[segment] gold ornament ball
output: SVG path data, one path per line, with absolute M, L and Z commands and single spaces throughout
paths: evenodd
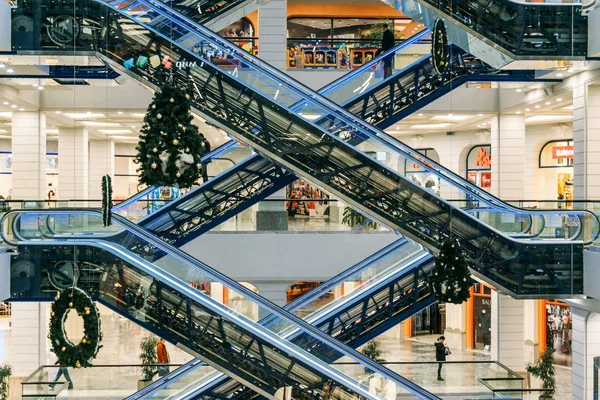
M 157 168 L 157 164 L 153 162 L 151 165 L 152 170 L 153 169 L 156 169 Z
M 71 307 L 73 307 L 73 303 L 71 302 L 69 302 L 69 307 L 73 308 Z
M 77 361 L 75 367 L 77 368 L 81 368 L 81 366 L 80 361 Z
M 87 341 L 84 337 L 81 342 L 84 344 L 86 344 Z
M 152 109 L 156 109 L 156 105 L 152 105 Z
M 438 51 L 435 53 L 439 55 L 439 54 L 442 52 Z
M 156 118 L 158 119 L 162 119 L 162 114 L 158 113 L 160 114 L 157 114 Z
M 176 174 L 177 179 L 178 178 L 182 176 L 181 175 L 178 171 Z
M 55 316 L 55 312 L 53 312 L 52 311 L 51 316 Z
M 187 153 L 191 152 L 190 151 L 189 147 L 186 147 L 185 152 Z
M 188 94 L 186 94 L 186 99 L 189 100 L 190 100 L 190 95 Z
M 153 152 L 156 153 L 157 153 L 158 149 L 155 147 L 154 149 L 153 147 Z
M 172 143 L 174 144 L 172 145 L 178 145 L 179 143 L 180 142 L 176 139 L 174 139 Z
M 90 315 L 90 310 L 86 310 L 85 313 L 86 315 Z
M 67 351 L 66 350 L 66 347 L 62 347 L 61 350 L 63 352 Z
M 47 338 L 50 339 L 50 335 L 48 333 Z
M 175 99 L 174 98 L 170 98 L 169 102 L 170 101 L 172 103 L 176 102 L 175 101 Z
M 196 166 L 199 171 L 202 167 L 202 164 L 201 163 L 197 163 Z

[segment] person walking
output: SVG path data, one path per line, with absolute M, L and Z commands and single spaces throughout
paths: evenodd
M 381 48 L 382 54 L 391 49 L 395 46 L 395 37 L 393 32 L 389 28 L 387 23 L 383 25 L 383 36 L 382 41 Z M 394 55 L 390 54 L 385 56 L 383 60 L 384 66 L 384 79 L 392 75 L 392 63 Z
M 438 374 L 437 381 L 444 381 L 441 375 L 442 368 L 443 364 L 446 360 L 447 348 L 444 343 L 445 341 L 445 336 L 440 336 L 435 344 L 434 344 L 436 352 L 436 361 L 438 361 Z
M 161 378 L 169 373 L 169 355 L 166 348 L 165 341 L 163 338 L 160 338 L 157 344 L 157 355 L 158 363 L 164 365 L 159 365 L 158 370 L 158 374 Z
M 68 384 L 68 389 L 73 389 L 74 387 L 72 380 L 68 371 L 68 370 L 67 366 L 63 364 L 60 360 L 57 360 L 55 364 L 59 366 L 59 369 L 57 374 L 54 380 L 54 382 L 58 382 L 62 375 L 67 380 Z M 48 386 L 52 390 L 54 389 L 55 385 L 56 384 L 52 384 Z

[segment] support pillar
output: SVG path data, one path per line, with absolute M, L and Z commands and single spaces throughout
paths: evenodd
M 259 8 L 259 55 L 262 60 L 282 70 L 286 68 L 286 58 L 285 60 L 287 45 L 287 0 L 273 0 Z
M 9 363 L 13 369 L 13 376 L 18 377 L 26 377 L 41 365 L 47 364 L 52 360 L 49 360 L 46 349 L 47 341 L 47 325 L 49 318 L 47 314 L 47 303 L 31 302 L 14 302 L 12 305 L 12 314 L 11 318 L 12 326 Z
M 97 200 L 102 198 L 102 192 L 101 183 L 103 175 L 109 175 L 113 180 L 113 186 L 114 184 L 115 162 L 115 145 L 113 140 L 93 140 L 89 142 L 89 199 Z
M 14 112 L 12 119 L 12 179 L 13 183 L 12 194 L 13 199 L 24 200 L 22 199 L 35 200 L 45 199 L 47 191 L 46 184 L 46 118 L 44 114 L 37 112 Z
M 579 200 L 596 200 L 600 198 L 600 86 L 586 84 L 587 74 L 581 73 L 572 78 L 576 80 L 573 87 L 573 115 L 574 163 L 574 199 Z
M 523 198 L 524 188 L 525 133 L 525 125 L 524 116 L 520 115 L 507 115 L 501 114 L 493 119 L 491 127 L 492 182 L 491 193 L 499 197 L 504 200 L 518 200 Z
M 513 299 L 508 296 L 500 294 L 496 291 L 492 291 L 491 330 L 491 352 L 492 360 L 498 361 L 514 371 L 525 371 L 525 361 L 523 353 L 524 337 L 524 306 L 523 301 Z
M 58 150 L 59 158 L 59 183 L 58 198 L 62 200 L 83 199 L 88 199 L 89 192 L 88 191 L 89 180 L 88 171 L 89 167 L 88 146 L 88 131 L 86 127 L 83 128 L 59 128 Z
M 456 304 L 446 303 L 446 327 L 444 334 L 447 343 L 450 348 L 458 350 L 462 350 L 466 349 L 466 328 L 467 306 L 467 302 L 459 305 Z

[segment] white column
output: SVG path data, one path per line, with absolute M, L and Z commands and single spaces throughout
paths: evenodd
M 59 162 L 59 183 L 58 198 L 62 200 L 79 199 L 88 199 L 88 170 L 89 166 L 88 153 L 88 131 L 86 127 L 81 128 L 59 128 L 58 150 Z
M 12 199 L 26 199 L 33 200 L 46 199 L 46 118 L 44 114 L 37 112 L 14 112 L 12 119 L 12 186 Z
M 573 112 L 574 164 L 574 198 L 590 200 L 600 199 L 600 86 L 588 85 L 584 80 L 587 75 L 581 73 L 573 78 L 577 80 L 573 88 Z
M 114 141 L 110 140 L 93 140 L 89 142 L 89 199 L 101 199 L 102 195 L 101 180 L 104 175 L 110 175 L 113 180 L 113 186 L 114 184 L 115 158 L 115 148 Z
M 524 317 L 523 322 L 523 358 L 525 366 L 536 361 L 539 356 L 538 327 L 538 320 L 539 316 L 538 309 L 538 300 L 523 300 L 523 313 Z
M 524 312 L 523 301 L 516 300 L 504 295 L 499 294 L 495 291 L 492 292 L 491 329 L 491 352 L 492 360 L 497 360 L 511 369 L 515 371 L 524 371 L 525 366 L 523 353 L 524 337 Z M 530 323 L 537 323 L 536 320 Z
M 593 363 L 594 357 L 600 356 L 600 301 L 592 299 L 569 301 L 573 322 L 572 345 L 572 398 L 576 400 L 594 400 L 593 385 L 594 368 Z
M 449 347 L 458 350 L 464 350 L 466 347 L 466 302 L 459 305 L 456 304 L 446 303 L 445 307 L 446 311 L 446 326 L 444 334 Z
M 286 43 L 287 37 L 287 0 L 273 0 L 259 8 L 259 55 L 261 59 L 280 69 L 286 69 L 286 62 L 285 58 L 287 45 Z
M 13 375 L 17 377 L 23 377 L 27 376 L 40 366 L 49 362 L 46 349 L 48 316 L 46 303 L 30 302 L 13 302 L 11 315 L 12 326 L 9 362 L 13 369 Z
M 523 198 L 524 186 L 525 146 L 525 124 L 523 115 L 506 115 L 502 114 L 494 118 L 491 127 L 492 179 L 491 193 L 505 200 L 517 200 Z

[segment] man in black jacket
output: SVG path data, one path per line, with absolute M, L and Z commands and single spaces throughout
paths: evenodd
M 395 46 L 395 39 L 394 34 L 389 28 L 387 24 L 383 24 L 383 35 L 381 47 L 381 51 L 384 53 L 391 49 Z M 393 54 L 390 54 L 383 59 L 384 65 L 384 78 L 389 77 L 392 73 L 392 66 Z
M 440 336 L 435 344 L 436 354 L 436 361 L 438 361 L 439 362 L 438 367 L 438 376 L 437 380 L 440 381 L 444 381 L 444 380 L 441 375 L 441 372 L 443 364 L 446 360 L 446 348 L 444 344 L 445 340 L 445 336 Z

